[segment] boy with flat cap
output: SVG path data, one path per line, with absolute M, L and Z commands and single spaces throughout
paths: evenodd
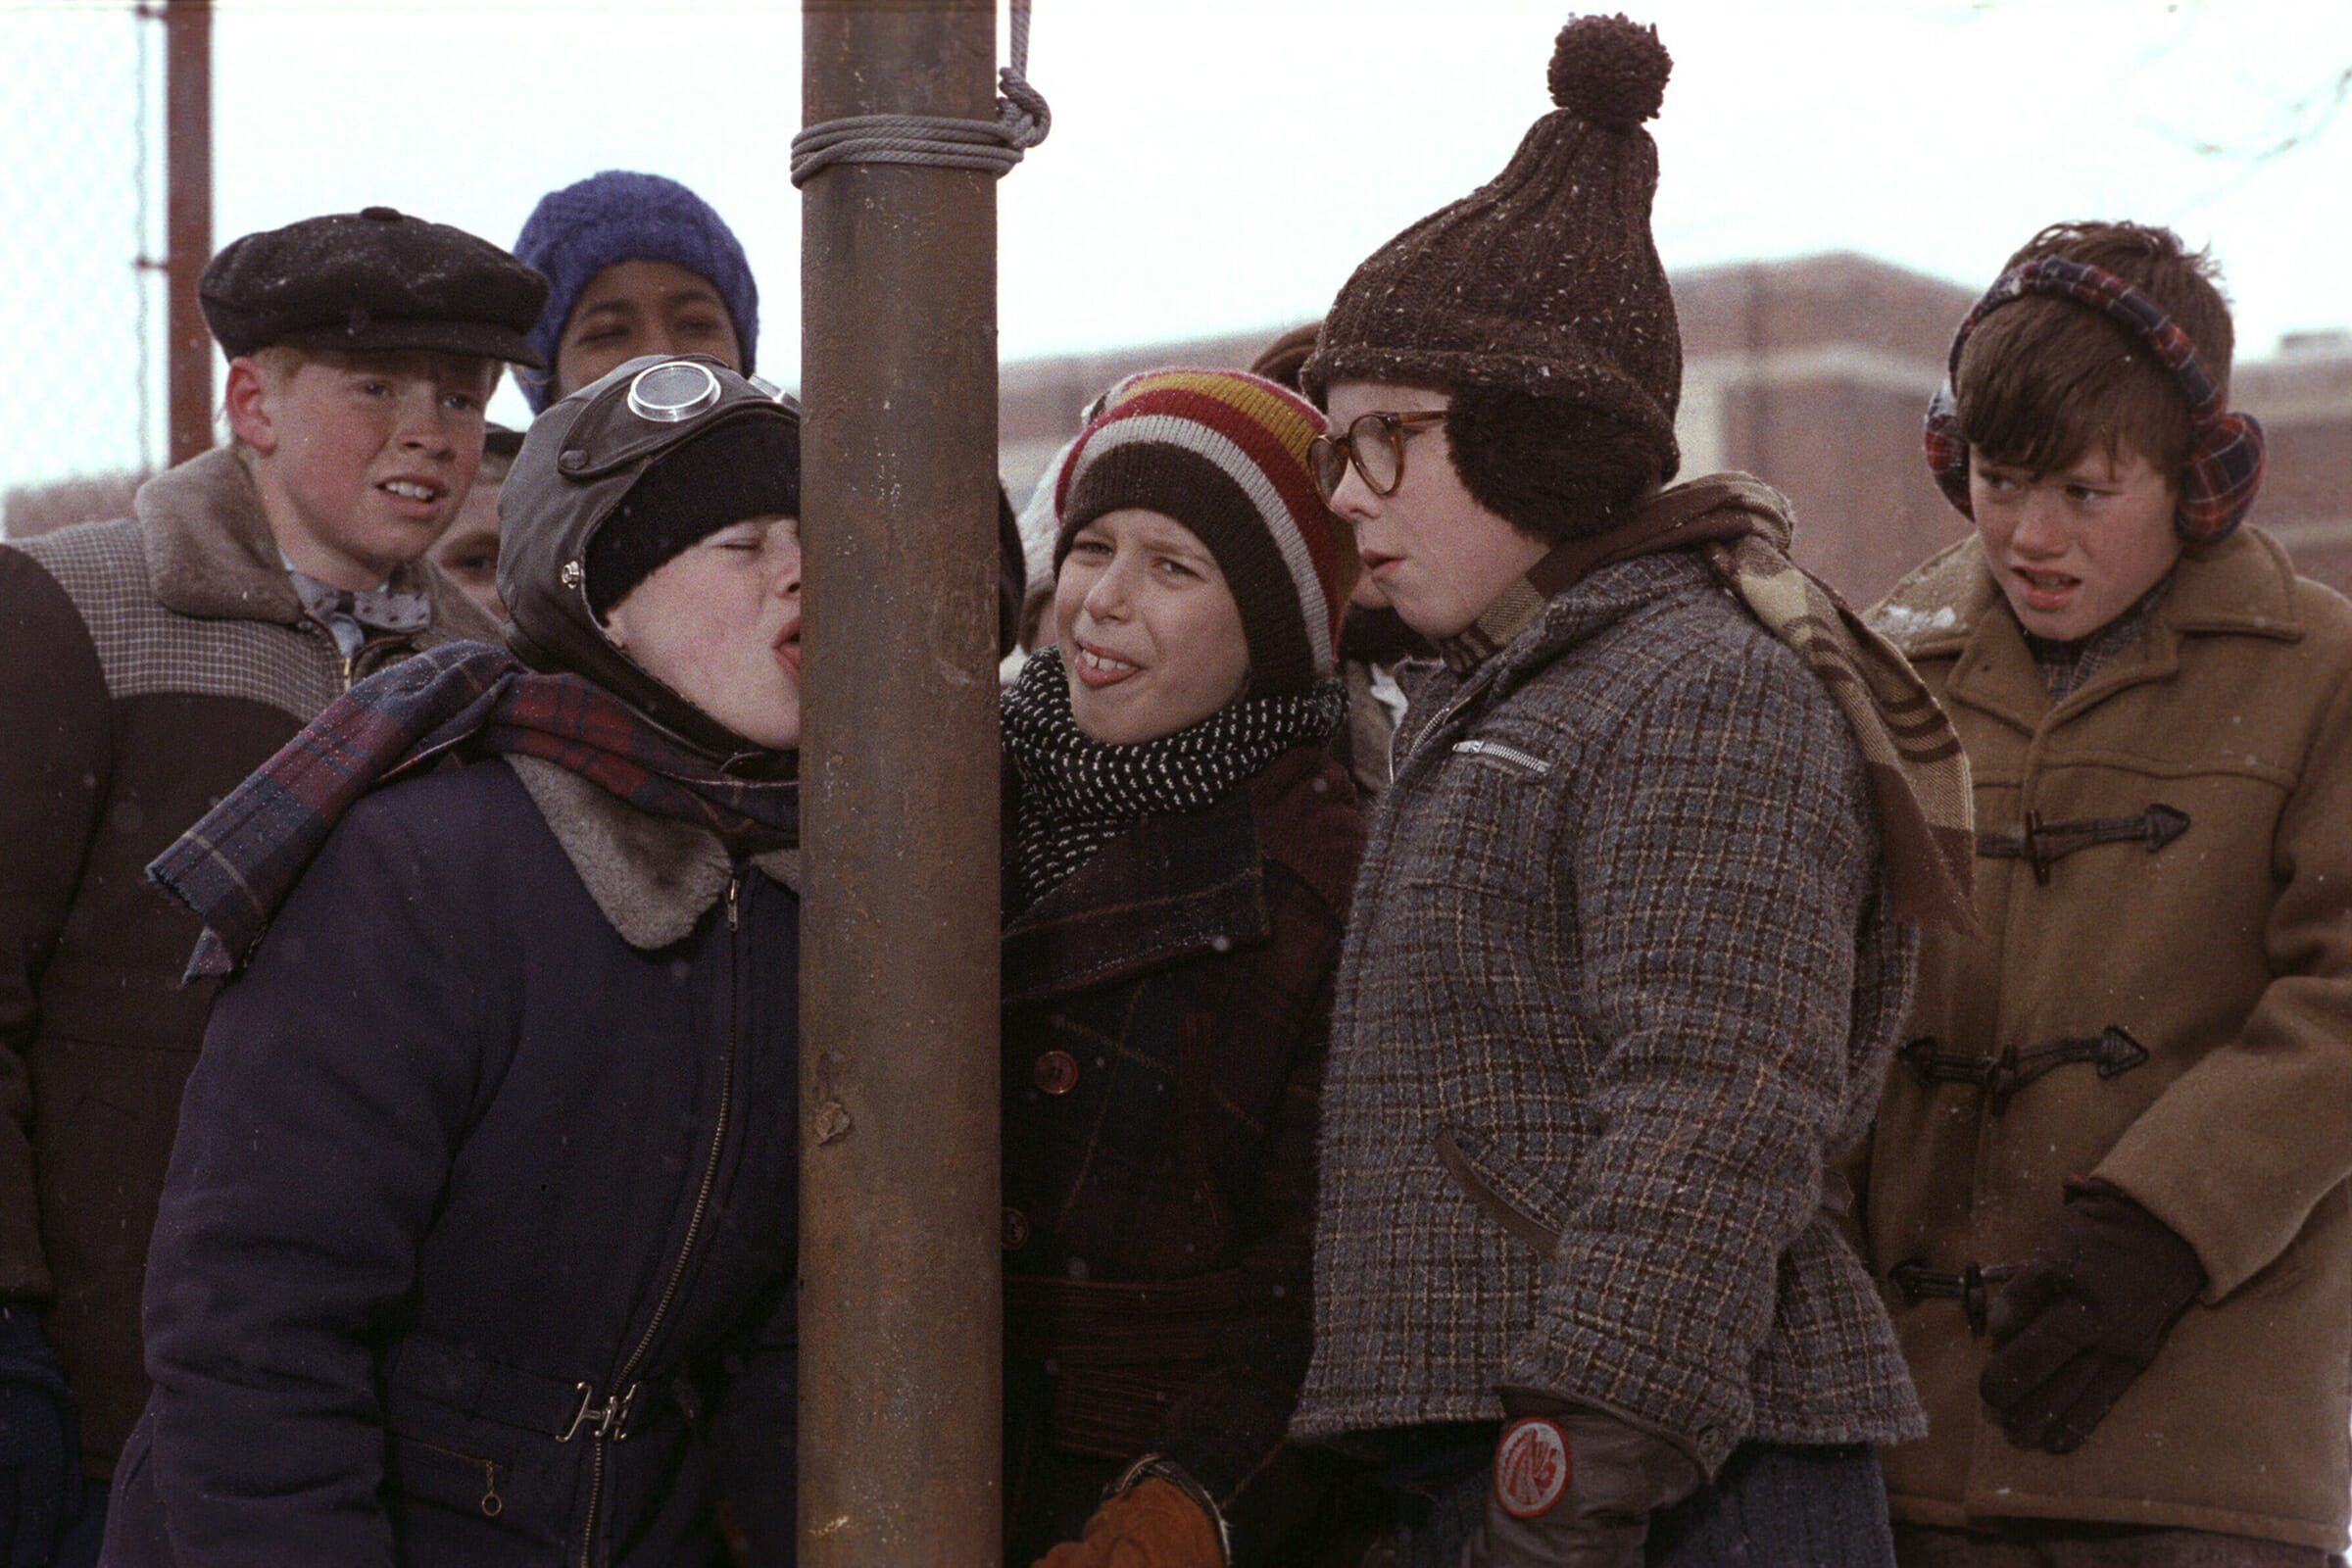
M 1841 1231 L 1836 1165 L 1866 1130 L 1913 990 L 1917 918 L 1966 916 L 1967 791 L 1956 741 L 1901 658 L 1790 562 L 1788 503 L 1746 474 L 1672 480 L 1682 354 L 1673 303 L 1648 228 L 1657 152 L 1642 123 L 1659 110 L 1670 63 L 1654 31 L 1620 18 L 1582 17 L 1561 30 L 1549 74 L 1554 102 L 1498 178 L 1406 229 L 1358 268 L 1335 300 L 1300 380 L 1332 416 L 1316 475 L 1389 603 L 1445 660 L 1411 694 L 1358 882 L 1339 976 L 1323 1111 L 1312 1357 L 1291 1432 L 1371 1459 L 1395 1516 L 1387 1550 L 1398 1568 L 1703 1568 L 1740 1563 L 1889 1568 L 1892 1545 L 1875 1445 L 1925 1429 L 1886 1308 Z
M 202 1036 L 213 987 L 179 983 L 198 924 L 148 886 L 142 868 L 356 678 L 438 641 L 495 634 L 482 612 L 421 557 L 462 505 L 483 452 L 484 407 L 503 362 L 541 366 L 526 336 L 542 308 L 546 280 L 500 249 L 462 230 L 375 207 L 243 236 L 214 258 L 199 284 L 208 322 L 229 358 L 225 399 L 233 441 L 147 481 L 131 517 L 69 529 L 0 551 L 0 1563 L 94 1561 L 111 1469 L 148 1393 L 138 1330 L 144 1260 L 183 1088 Z

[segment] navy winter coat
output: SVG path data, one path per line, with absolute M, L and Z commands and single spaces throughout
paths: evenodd
M 248 969 L 221 993 L 190 1084 L 150 1259 L 144 1325 L 154 1396 L 123 1456 L 104 1561 L 117 1565 L 231 1563 L 695 1565 L 725 1562 L 715 1516 L 720 1494 L 762 1563 L 790 1562 L 793 1510 L 792 1278 L 796 1253 L 797 897 L 710 839 L 695 874 L 646 882 L 643 898 L 677 912 L 683 936 L 649 951 L 622 939 L 514 766 L 484 761 L 391 786 L 357 804 L 279 913 Z M 642 817 L 606 798 L 608 858 L 689 829 Z

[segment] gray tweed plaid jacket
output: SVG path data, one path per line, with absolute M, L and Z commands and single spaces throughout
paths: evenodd
M 1829 691 L 1717 585 L 1702 560 L 1677 551 L 1605 567 L 1550 601 L 1538 620 L 1466 675 L 1441 671 L 1414 694 L 1361 871 L 1342 965 L 1326 1094 L 1315 1284 L 1316 1343 L 1293 1435 L 1322 1441 L 1427 1423 L 1498 1419 L 1497 1384 L 1542 1390 L 1605 1410 L 1685 1448 L 1711 1474 L 1740 1442 L 1884 1443 L 1921 1435 L 1925 1421 L 1879 1296 L 1840 1233 L 1825 1168 L 1864 1133 L 1912 994 L 1916 933 L 1878 915 L 1879 841 L 1860 756 Z

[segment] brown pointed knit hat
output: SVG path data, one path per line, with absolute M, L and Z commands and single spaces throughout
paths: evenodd
M 1557 35 L 1548 80 L 1556 110 L 1536 122 L 1499 176 L 1404 230 L 1360 266 L 1339 293 L 1299 379 L 1307 395 L 1322 403 L 1333 380 L 1362 379 L 1555 398 L 1611 416 L 1655 448 L 1662 479 L 1680 465 L 1673 430 L 1683 367 L 1677 314 L 1648 226 L 1658 172 L 1655 144 L 1642 126 L 1659 109 L 1672 61 L 1653 28 L 1615 16 L 1574 18 Z

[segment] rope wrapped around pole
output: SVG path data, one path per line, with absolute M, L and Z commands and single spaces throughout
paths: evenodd
M 878 163 L 979 170 L 1001 176 L 1021 162 L 1026 150 L 1043 142 L 1051 129 L 1051 110 L 1045 98 L 1026 78 L 1031 0 L 1011 0 L 1011 62 L 999 73 L 1003 93 L 993 122 L 927 115 L 883 114 L 846 117 L 804 128 L 791 142 L 790 180 L 797 189 L 827 168 L 846 163 Z

